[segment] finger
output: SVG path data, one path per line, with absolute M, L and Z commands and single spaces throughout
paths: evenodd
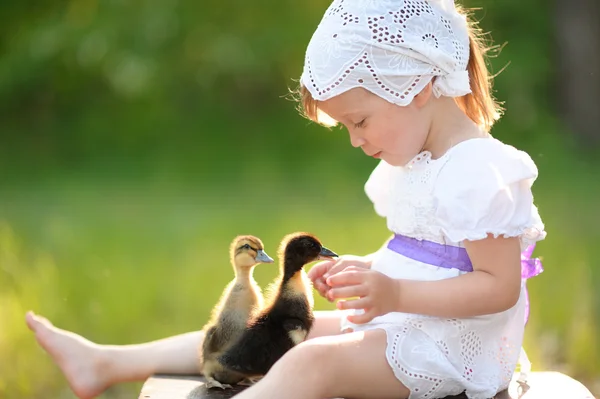
M 317 263 L 311 268 L 310 269 L 307 274 L 310 280 L 314 281 L 328 271 L 331 265 L 332 261 L 324 261 Z
M 356 270 L 363 269 L 364 271 L 364 268 L 357 266 L 353 265 L 351 261 L 345 260 L 343 260 L 332 266 L 329 270 L 323 277 L 326 279 L 330 276 L 331 276 L 345 270 Z
M 329 298 L 328 294 L 331 289 L 325 282 L 324 279 L 319 279 L 319 281 L 317 285 L 318 287 L 319 294 L 330 302 L 332 302 L 333 301 Z
M 318 277 L 313 281 L 313 285 L 316 286 L 326 285 L 325 279 L 322 277 Z
M 365 309 L 369 308 L 369 304 L 370 302 L 369 298 L 363 298 L 351 300 L 342 300 L 337 302 L 337 308 L 341 310 L 352 309 Z
M 315 288 L 319 293 L 320 295 L 328 299 L 327 294 L 330 289 L 327 285 L 322 278 L 315 280 L 314 286 Z
M 345 266 L 341 271 L 346 271 L 353 272 L 351 271 L 361 272 L 365 271 L 365 268 L 359 266 L 353 265 L 347 265 L 349 266 Z
M 341 259 L 337 259 L 335 262 L 324 275 L 323 277 L 326 279 L 330 276 L 337 273 L 345 268 L 348 264 L 347 260 L 346 260 L 342 258 Z
M 338 261 L 335 260 L 325 260 L 327 261 L 323 261 L 316 264 L 311 268 L 307 274 L 310 279 L 310 280 L 314 281 L 318 278 L 323 276 L 331 267 L 333 265 Z
M 348 266 L 348 262 L 344 259 L 338 259 L 329 269 L 324 275 L 325 279 L 326 279 L 330 276 L 337 273 L 342 270 L 346 267 Z
M 364 279 L 364 273 L 356 270 L 347 271 L 345 270 L 332 276 L 326 279 L 326 283 L 331 287 L 337 286 L 352 285 L 360 284 Z
M 371 308 L 370 310 L 365 312 L 364 314 L 356 315 L 351 315 L 347 316 L 348 320 L 352 323 L 357 324 L 362 324 L 367 323 L 373 320 L 374 317 L 376 317 L 375 313 Z
M 366 295 L 366 287 L 362 285 L 355 285 L 336 288 L 331 288 L 328 293 L 328 297 L 333 300 L 334 299 L 343 298 L 360 297 Z

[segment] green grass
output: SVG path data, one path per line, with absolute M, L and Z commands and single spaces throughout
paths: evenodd
M 376 216 L 362 191 L 361 183 L 345 176 L 318 187 L 309 179 L 302 181 L 300 190 L 284 179 L 274 179 L 259 188 L 252 183 L 196 185 L 140 184 L 127 180 L 66 178 L 47 181 L 42 184 L 12 184 L 0 190 L 0 385 L 0 398 L 73 398 L 58 370 L 38 347 L 23 321 L 26 310 L 31 309 L 50 318 L 56 324 L 100 343 L 125 344 L 151 340 L 200 328 L 224 286 L 233 277 L 227 251 L 231 239 L 238 234 L 255 234 L 263 239 L 268 253 L 274 256 L 281 236 L 293 231 L 304 230 L 316 233 L 327 246 L 339 253 L 365 253 L 376 249 L 388 235 L 383 219 Z M 591 385 L 600 377 L 600 360 L 597 286 L 600 279 L 598 213 L 596 209 L 597 187 L 590 186 L 586 176 L 594 173 L 564 159 L 547 167 L 535 189 L 536 200 L 549 233 L 547 240 L 539 244 L 534 255 L 543 257 L 546 272 L 529 282 L 532 312 L 526 335 L 526 347 L 536 368 L 559 368 Z M 102 399 L 135 398 L 141 384 L 127 384 L 108 391 Z M 257 279 L 263 287 L 276 276 L 277 267 L 263 264 L 255 270 Z M 318 298 L 316 308 L 331 308 L 330 304 Z M 338 176 L 339 170 L 322 173 L 324 178 Z

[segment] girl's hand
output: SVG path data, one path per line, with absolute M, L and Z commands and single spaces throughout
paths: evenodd
M 326 283 L 330 288 L 328 294 L 328 299 L 333 300 L 344 298 L 359 297 L 359 299 L 345 300 L 337 302 L 337 309 L 365 309 L 363 314 L 348 316 L 348 320 L 353 323 L 358 324 L 366 323 L 370 321 L 374 318 L 391 312 L 396 311 L 399 294 L 399 290 L 400 280 L 393 279 L 379 272 L 360 267 L 350 266 L 344 270 L 326 279 Z
M 336 259 L 324 261 L 318 263 L 313 266 L 308 273 L 308 277 L 313 281 L 313 285 L 320 295 L 328 299 L 327 294 L 330 288 L 324 281 L 330 276 L 340 272 L 350 266 L 355 266 L 360 268 L 369 269 L 371 266 L 371 260 L 365 257 L 350 255 L 344 255 Z

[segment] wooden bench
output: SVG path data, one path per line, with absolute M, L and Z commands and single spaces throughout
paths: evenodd
M 556 372 L 534 372 L 530 374 L 527 386 L 519 386 L 515 379 L 511 384 L 509 390 L 496 395 L 495 399 L 595 399 L 588 389 L 579 382 L 563 374 Z M 218 389 L 207 390 L 204 386 L 204 379 L 200 376 L 192 376 L 156 375 L 146 380 L 138 399 L 219 399 L 230 398 L 241 391 L 246 387 L 235 387 L 234 389 L 225 391 Z M 465 395 L 444 398 L 447 399 L 466 399 Z M 281 399 L 286 399 L 284 394 Z

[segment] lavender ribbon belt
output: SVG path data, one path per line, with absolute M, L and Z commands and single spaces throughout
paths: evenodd
M 389 241 L 387 247 L 391 250 L 408 258 L 431 265 L 448 269 L 456 269 L 466 272 L 473 272 L 473 266 L 471 261 L 465 248 L 441 244 L 429 241 L 417 239 L 397 234 Z M 539 258 L 530 258 L 536 245 L 532 244 L 527 247 L 521 254 L 521 275 L 522 279 L 526 279 L 539 275 L 543 270 L 542 264 Z M 525 308 L 525 325 L 529 317 L 529 296 L 525 287 L 526 310 Z

